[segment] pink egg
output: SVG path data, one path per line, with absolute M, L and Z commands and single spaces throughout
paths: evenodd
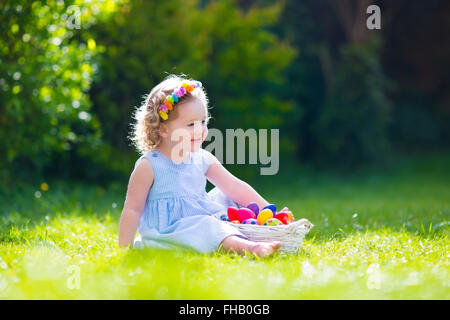
M 243 221 L 252 218 L 256 218 L 256 217 L 255 213 L 251 210 L 247 208 L 240 208 L 237 212 L 238 219 L 242 222 Z

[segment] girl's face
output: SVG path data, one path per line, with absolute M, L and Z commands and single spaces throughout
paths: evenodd
M 195 152 L 199 150 L 208 133 L 206 119 L 207 121 L 207 110 L 201 100 L 195 97 L 194 97 L 180 104 L 176 104 L 171 112 L 170 112 L 168 121 L 161 124 L 161 136 L 167 140 L 167 144 L 173 146 L 183 144 L 184 151 Z

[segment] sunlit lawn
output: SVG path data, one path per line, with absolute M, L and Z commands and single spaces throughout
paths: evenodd
M 308 235 L 300 251 L 290 255 L 280 255 L 264 260 L 221 253 L 206 255 L 190 252 L 155 250 L 122 250 L 117 247 L 118 222 L 127 185 L 117 184 L 107 188 L 64 182 L 48 182 L 49 191 L 40 190 L 40 185 L 31 186 L 0 197 L 0 299 L 50 299 L 55 298 L 74 299 L 450 299 L 449 261 L 450 173 L 450 156 L 417 162 L 400 164 L 381 173 L 365 172 L 348 177 L 344 175 L 309 173 L 304 169 L 283 168 L 278 176 L 261 176 L 253 186 L 268 200 L 280 206 L 288 206 L 297 218 L 304 217 L 316 225 Z M 80 275 L 80 283 L 76 281 L 77 270 Z

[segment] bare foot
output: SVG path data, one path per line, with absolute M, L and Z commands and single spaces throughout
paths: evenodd
M 281 242 L 277 241 L 272 241 L 274 242 L 259 242 L 254 245 L 250 248 L 250 252 L 257 255 L 257 256 L 261 258 L 266 257 L 271 255 L 281 246 Z

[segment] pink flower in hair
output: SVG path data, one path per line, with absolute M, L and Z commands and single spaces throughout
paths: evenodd
M 176 93 L 178 97 L 181 97 L 185 95 L 186 94 L 186 90 L 182 85 Z
M 168 108 L 165 104 L 163 104 L 160 106 L 160 110 L 165 111 L 163 112 L 167 112 Z

